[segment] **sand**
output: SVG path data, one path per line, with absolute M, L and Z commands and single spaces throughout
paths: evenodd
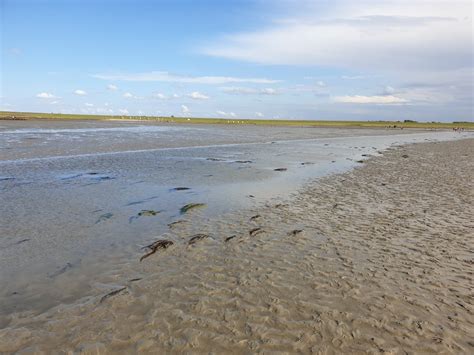
M 474 139 L 459 141 L 415 144 L 389 150 L 381 156 L 367 160 L 354 170 L 314 181 L 284 201 L 275 201 L 259 208 L 229 214 L 219 220 L 205 219 L 200 223 L 183 223 L 175 225 L 167 234 L 150 239 L 169 239 L 175 243 L 139 262 L 139 257 L 146 252 L 137 247 L 135 260 L 124 261 L 124 266 L 102 290 L 71 304 L 61 305 L 36 316 L 28 312 L 11 314 L 0 331 L 0 351 L 110 353 L 148 352 L 153 353 L 381 353 L 472 353 L 474 349 L 473 281 L 474 263 Z M 189 246 L 189 238 L 197 232 L 210 235 Z

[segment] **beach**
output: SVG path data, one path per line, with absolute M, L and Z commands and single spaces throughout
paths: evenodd
M 65 258 L 53 272 L 44 265 L 48 287 L 59 302 L 50 303 L 32 295 L 34 290 L 44 290 L 19 272 L 29 286 L 13 280 L 15 271 L 4 272 L 10 284 L 3 296 L 8 309 L 0 318 L 0 352 L 35 352 L 128 353 L 137 351 L 159 353 L 252 353 L 256 352 L 305 353 L 469 353 L 473 351 L 474 307 L 472 303 L 474 216 L 474 138 L 440 141 L 422 134 L 416 138 L 377 136 L 385 133 L 359 134 L 360 142 L 354 143 L 353 132 L 345 133 L 344 148 L 339 137 L 327 136 L 311 141 L 311 137 L 290 137 L 291 146 L 283 133 L 275 131 L 267 141 L 246 141 L 244 146 L 221 147 L 201 148 L 198 161 L 213 164 L 224 158 L 226 164 L 211 174 L 235 179 L 236 188 L 222 187 L 219 179 L 211 182 L 219 199 L 206 189 L 198 190 L 191 200 L 167 198 L 164 203 L 176 209 L 188 202 L 205 202 L 207 208 L 198 208 L 178 216 L 174 211 L 157 225 L 144 218 L 128 222 L 131 213 L 113 213 L 113 218 L 122 217 L 134 232 L 132 237 L 110 240 L 126 228 L 120 223 L 107 227 L 112 197 L 103 210 L 89 218 L 104 238 L 91 245 L 82 239 L 78 245 L 88 252 L 81 255 L 80 267 Z M 51 154 L 47 145 L 34 156 L 22 153 L 23 162 L 10 163 L 20 153 L 10 152 L 4 159 L 9 176 L 46 162 L 57 178 L 58 163 L 62 171 L 77 171 L 78 160 L 91 158 L 88 150 L 72 152 L 81 156 L 71 160 L 59 153 Z M 125 177 L 112 174 L 105 167 L 104 179 L 88 188 L 104 189 L 104 194 L 128 191 L 122 186 L 106 187 Z M 50 250 L 59 250 L 65 245 L 64 255 L 77 255 L 78 246 L 57 236 Z M 13 239 L 2 245 L 12 264 L 27 250 L 12 247 Z M 68 207 L 77 218 L 72 221 L 71 232 L 85 227 L 81 210 Z M 258 178 L 245 167 L 251 163 L 234 163 L 248 158 L 263 172 Z M 124 163 L 107 147 L 102 147 L 105 159 L 113 158 L 114 164 L 129 164 L 129 159 Z M 157 195 L 186 183 L 174 177 Z M 147 146 L 143 153 L 157 160 L 155 148 Z M 163 248 L 146 247 L 158 240 L 169 241 Z M 272 160 L 275 143 L 285 157 Z M 28 192 L 41 201 L 42 192 L 39 187 Z M 88 177 L 80 176 L 80 190 L 83 194 Z M 108 167 L 94 155 L 93 166 Z M 206 165 L 197 170 L 201 175 L 213 169 Z M 70 174 L 58 184 L 68 182 L 67 191 L 71 191 Z M 234 206 L 229 200 L 239 193 L 242 197 Z M 292 171 L 306 166 L 308 170 L 291 176 Z M 306 157 L 308 147 L 320 153 Z M 30 255 L 33 260 L 44 259 L 44 254 Z M 41 170 L 40 176 L 49 184 L 49 177 Z M 90 190 L 88 200 L 100 190 Z M 86 203 L 76 196 L 79 207 Z M 19 263 L 28 271 L 32 265 Z M 264 185 L 271 185 L 272 189 L 262 190 Z M 86 292 L 70 291 L 82 287 Z M 293 189 L 282 188 L 290 182 Z M 29 241 L 19 244 L 26 249 Z M 295 139 L 309 139 L 297 144 Z M 195 156 L 187 151 L 181 156 Z
M 329 354 L 474 354 L 474 99 L 473 2 L 465 0 L 361 1 L 272 1 L 250 0 L 216 1 L 24 1 L 0 0 L 2 51 L 0 77 L 0 354 L 88 354 Z

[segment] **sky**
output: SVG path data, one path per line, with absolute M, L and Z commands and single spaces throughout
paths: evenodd
M 261 0 L 193 0 L 0 0 L 1 59 L 0 66 L 0 110 L 13 111 L 162 116 L 283 119 L 358 120 L 474 121 L 473 6 L 471 0 L 390 0 L 321 0 L 317 1 Z

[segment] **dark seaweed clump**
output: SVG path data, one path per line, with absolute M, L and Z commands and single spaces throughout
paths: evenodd
M 149 245 L 144 247 L 150 249 L 150 250 L 151 251 L 144 255 L 140 258 L 140 262 L 144 259 L 155 253 L 159 250 L 162 249 L 166 249 L 170 246 L 174 244 L 172 241 L 168 240 L 158 240 Z
M 256 228 L 255 228 L 249 231 L 249 235 L 252 236 L 252 237 L 265 232 L 262 228 L 258 227 Z
M 233 236 L 230 236 L 226 238 L 225 237 L 225 242 L 228 242 L 233 239 L 237 237 L 236 235 L 231 235 Z
M 291 231 L 287 234 L 290 236 L 295 236 L 303 232 L 305 230 L 300 229 L 296 229 Z
M 187 204 L 180 209 L 180 213 L 183 214 L 184 214 L 191 210 L 197 208 L 204 207 L 207 205 L 203 203 L 190 203 L 188 204 Z
M 101 303 L 107 299 L 116 295 L 120 293 L 126 289 L 128 287 L 122 287 L 122 288 L 115 290 L 105 295 L 100 299 L 99 303 Z
M 138 216 L 155 216 L 160 213 L 161 213 L 161 211 L 149 210 L 143 210 L 138 213 Z
M 210 238 L 210 236 L 206 234 L 196 234 L 191 237 L 188 242 L 188 245 L 192 245 L 201 240 L 208 238 Z

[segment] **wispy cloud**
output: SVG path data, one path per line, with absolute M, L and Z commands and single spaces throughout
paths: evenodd
M 390 95 L 386 95 L 382 96 L 383 95 L 370 96 L 354 95 L 352 96 L 337 96 L 333 98 L 334 102 L 342 103 L 363 104 L 399 104 L 408 102 L 407 100 L 402 98 Z
M 132 98 L 136 98 L 138 97 L 129 92 L 125 92 L 122 96 L 125 98 L 132 99 Z
M 87 94 L 87 92 L 83 90 L 79 89 L 78 89 L 74 91 L 74 94 L 80 96 L 86 96 Z
M 392 95 L 396 92 L 395 88 L 394 88 L 391 86 L 385 86 L 385 88 L 383 90 L 382 95 Z
M 55 99 L 60 98 L 51 93 L 45 92 L 41 92 L 36 95 L 37 98 L 44 99 Z
M 189 97 L 195 100 L 206 100 L 210 98 L 210 97 L 199 92 L 196 91 L 189 94 L 188 93 L 188 97 Z
M 222 87 L 219 89 L 225 93 L 229 94 L 240 95 L 276 95 L 280 94 L 280 91 L 276 89 L 272 88 L 261 88 L 239 87 Z
M 118 89 L 118 87 L 117 86 L 112 84 L 108 84 L 107 87 L 108 90 L 111 91 L 117 91 Z
M 286 21 L 280 21 L 253 31 L 229 34 L 204 47 L 201 52 L 213 56 L 272 65 L 311 65 L 358 69 L 418 71 L 449 69 L 472 66 L 472 16 L 465 16 L 472 12 L 472 2 L 467 0 L 430 2 L 423 0 L 385 2 L 370 0 L 362 2 L 340 0 L 323 12 L 317 2 L 307 2 L 302 5 L 307 7 Z
M 190 111 L 189 107 L 185 105 L 181 105 L 181 110 L 183 114 L 189 114 L 190 112 Z
M 135 73 L 103 74 L 101 73 L 92 75 L 92 77 L 104 80 L 123 81 L 128 81 L 145 82 L 147 81 L 180 83 L 189 84 L 208 84 L 215 85 L 233 83 L 244 83 L 267 84 L 276 83 L 280 80 L 276 80 L 264 78 L 246 78 L 223 76 L 193 76 L 177 75 L 162 71 L 151 71 L 153 72 Z
M 217 110 L 216 112 L 219 116 L 226 117 L 230 117 L 235 118 L 236 116 L 237 115 L 233 112 L 224 112 L 226 111 Z
M 154 93 L 153 95 L 152 93 L 152 98 L 158 99 L 161 100 L 168 100 L 180 98 L 181 96 L 175 93 L 170 95 L 165 94 L 161 93 Z
M 156 93 L 152 95 L 152 97 L 157 99 L 164 100 L 168 99 L 169 97 L 161 93 Z
M 340 77 L 345 80 L 357 80 L 364 79 L 367 77 L 363 75 L 354 75 L 352 76 L 344 75 Z
M 315 84 L 320 87 L 325 87 L 326 85 L 325 81 L 319 80 L 316 79 L 318 78 L 316 78 L 312 76 L 305 76 L 304 79 L 307 80 L 317 80 Z

